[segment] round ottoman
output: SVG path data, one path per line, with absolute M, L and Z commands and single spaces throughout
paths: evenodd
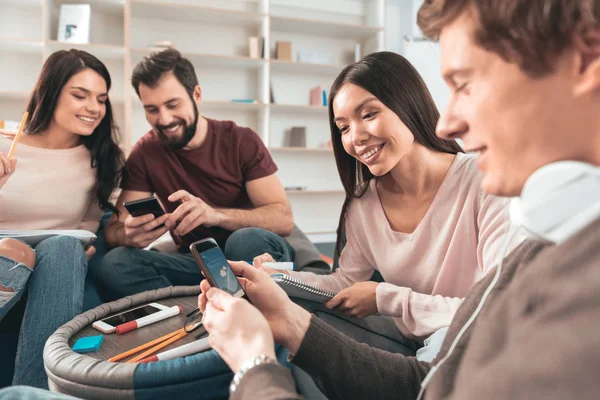
M 171 396 L 171 398 L 187 397 L 197 399 L 215 399 L 228 397 L 228 387 L 233 375 L 231 371 L 214 350 L 172 360 L 161 361 L 145 364 L 126 364 L 122 362 L 107 362 L 106 359 L 183 327 L 186 314 L 197 307 L 197 297 L 199 293 L 199 286 L 180 286 L 160 289 L 129 296 L 113 302 L 104 304 L 80 315 L 58 329 L 47 341 L 44 350 L 44 364 L 48 377 L 50 390 L 85 399 L 146 399 Z M 111 334 L 105 336 L 100 351 L 96 353 L 79 354 L 71 350 L 71 346 L 80 337 L 92 336 L 102 334 L 91 327 L 92 323 L 107 316 L 150 302 L 157 302 L 169 306 L 177 304 L 182 306 L 183 312 L 179 315 L 122 335 Z M 195 340 L 196 331 L 161 350 L 164 351 Z M 287 351 L 282 348 L 277 350 L 280 361 L 286 362 Z

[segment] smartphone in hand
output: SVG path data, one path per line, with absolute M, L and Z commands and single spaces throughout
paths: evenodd
M 213 238 L 207 238 L 190 244 L 190 251 L 201 270 L 204 276 L 212 286 L 225 291 L 235 297 L 241 297 L 246 298 L 245 293 L 238 280 L 217 243 Z
M 133 217 L 137 217 L 145 215 L 150 214 L 154 215 L 155 219 L 165 214 L 165 212 L 158 200 L 154 195 L 149 197 L 128 202 L 124 202 L 123 205 Z M 163 228 L 165 225 L 164 223 L 154 228 L 154 230 Z
M 124 202 L 123 205 L 133 217 L 137 217 L 149 214 L 153 214 L 155 218 L 157 218 L 165 214 L 165 212 L 155 195 L 149 197 L 128 202 Z

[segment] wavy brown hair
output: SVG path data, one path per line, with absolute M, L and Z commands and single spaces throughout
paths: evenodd
M 53 118 L 60 94 L 65 85 L 72 76 L 86 69 L 95 70 L 105 81 L 109 91 L 111 86 L 111 78 L 106 66 L 94 56 L 84 51 L 72 49 L 58 51 L 50 55 L 43 66 L 41 72 L 26 109 L 29 113 L 30 117 L 26 124 L 25 129 L 29 134 L 38 134 L 48 129 Z M 119 137 L 117 128 L 114 122 L 110 100 L 108 97 L 105 104 L 107 113 L 91 135 L 82 137 L 81 142 L 91 153 L 91 167 L 96 169 L 96 185 L 94 191 L 101 210 L 117 211 L 109 200 L 112 193 L 119 183 L 124 162 L 124 155 L 118 145 Z

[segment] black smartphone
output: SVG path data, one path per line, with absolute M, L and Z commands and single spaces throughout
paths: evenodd
M 246 298 L 245 293 L 228 263 L 223 253 L 216 242 L 213 238 L 207 238 L 190 244 L 190 251 L 205 277 L 211 285 L 227 292 L 233 296 Z
M 141 199 L 127 202 L 124 202 L 123 205 L 133 217 L 137 217 L 148 214 L 153 214 L 155 218 L 159 217 L 165 214 L 164 210 L 155 196 L 150 197 Z

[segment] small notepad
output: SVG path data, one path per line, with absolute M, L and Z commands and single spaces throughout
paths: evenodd
M 333 298 L 337 293 L 330 291 L 321 289 L 307 284 L 297 279 L 284 274 L 272 274 L 271 277 L 280 287 L 282 287 L 289 297 L 295 297 L 322 303 L 326 302 Z

